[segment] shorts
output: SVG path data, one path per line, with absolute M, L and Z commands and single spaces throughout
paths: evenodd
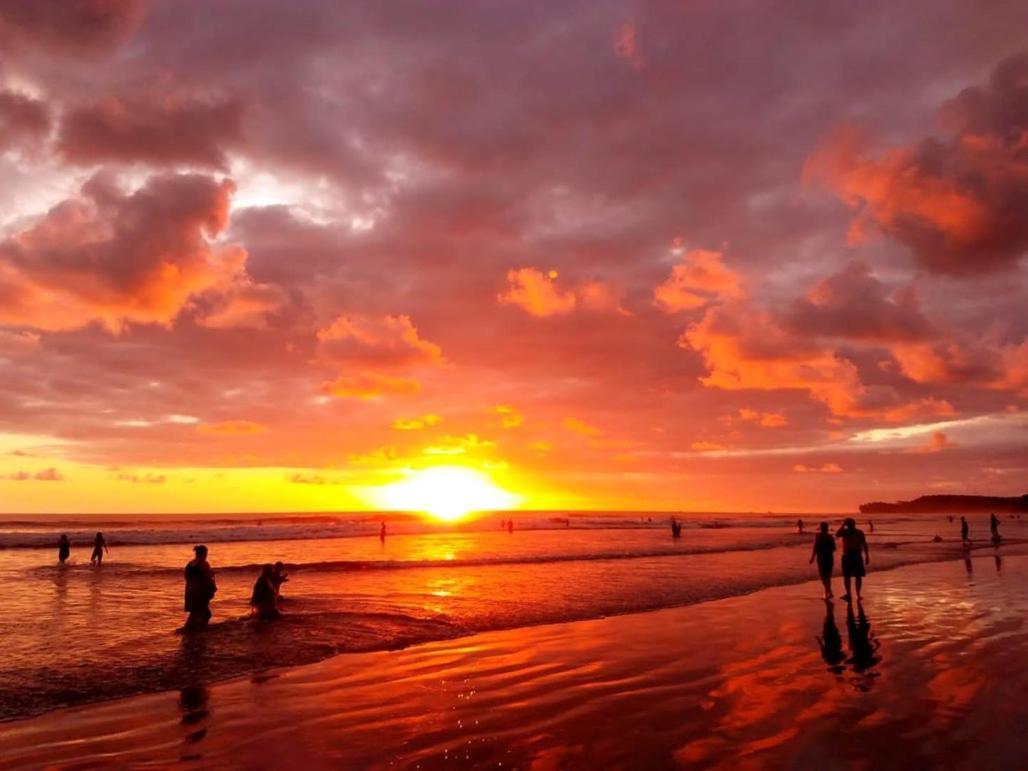
M 844 554 L 841 561 L 842 573 L 844 577 L 862 577 L 866 575 L 864 562 L 860 553 L 854 554 Z
M 816 561 L 819 574 L 822 577 L 829 577 L 832 575 L 834 566 L 834 560 L 830 557 L 826 559 L 818 559 Z

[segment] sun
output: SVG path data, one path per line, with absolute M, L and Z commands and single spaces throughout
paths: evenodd
M 520 497 L 497 486 L 487 475 L 470 468 L 455 466 L 441 466 L 420 470 L 410 471 L 405 479 L 382 487 L 375 495 L 378 504 L 388 509 L 423 512 L 444 521 L 455 521 L 473 512 L 512 508 L 519 503 Z

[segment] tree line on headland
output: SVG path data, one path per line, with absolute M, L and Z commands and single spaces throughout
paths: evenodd
M 860 512 L 877 514 L 886 513 L 938 513 L 983 511 L 1000 512 L 1028 512 L 1028 494 L 1017 497 L 1004 497 L 969 495 L 925 495 L 912 500 L 889 503 L 879 501 L 861 504 L 859 508 Z

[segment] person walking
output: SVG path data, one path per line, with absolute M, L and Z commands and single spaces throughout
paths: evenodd
M 102 532 L 97 532 L 94 539 L 94 546 L 90 561 L 91 563 L 98 566 L 102 564 L 105 553 L 110 553 Z
M 854 518 L 847 518 L 840 529 L 836 532 L 836 537 L 842 539 L 842 551 L 841 564 L 845 588 L 845 593 L 842 599 L 849 601 L 852 597 L 851 588 L 851 579 L 855 579 L 856 596 L 859 602 L 861 595 L 863 578 L 866 574 L 865 566 L 869 563 L 869 549 L 864 532 L 857 528 Z
M 212 615 L 209 605 L 217 590 L 213 571 L 207 560 L 208 548 L 204 545 L 196 545 L 194 549 L 195 557 L 186 566 L 184 572 L 185 583 L 184 610 L 189 614 L 184 629 L 195 630 L 206 628 Z
M 58 554 L 59 564 L 64 565 L 70 556 L 70 542 L 68 537 L 65 533 L 60 536 L 58 547 Z
M 836 547 L 834 540 L 829 533 L 829 526 L 827 522 L 821 522 L 818 531 L 815 535 L 811 556 L 808 564 L 812 564 L 816 559 L 820 579 L 824 587 L 825 599 L 828 600 L 832 598 L 831 580 L 834 566 L 834 554 Z

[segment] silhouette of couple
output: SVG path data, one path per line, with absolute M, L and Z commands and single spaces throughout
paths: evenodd
M 844 600 L 851 600 L 851 580 L 855 580 L 856 595 L 858 602 L 861 597 L 863 579 L 866 574 L 866 566 L 869 562 L 869 548 L 864 532 L 857 528 L 854 518 L 847 518 L 834 536 L 842 541 L 842 550 L 841 565 L 845 588 Z M 834 566 L 835 541 L 829 533 L 829 526 L 827 522 L 822 522 L 815 537 L 809 563 L 817 562 L 819 575 L 824 587 L 826 600 L 833 598 L 831 583 Z

